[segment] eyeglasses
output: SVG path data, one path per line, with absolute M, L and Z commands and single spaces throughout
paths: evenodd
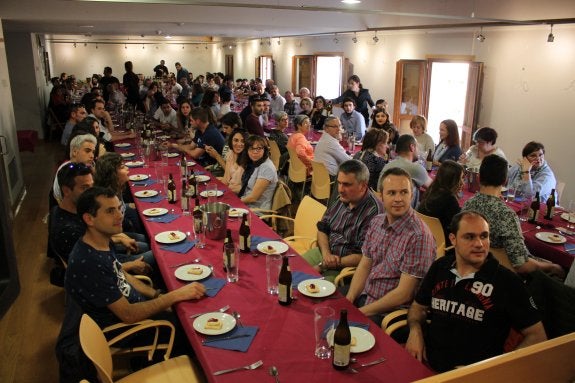
M 247 150 L 254 152 L 260 152 L 264 150 L 264 148 L 262 147 L 251 147 Z

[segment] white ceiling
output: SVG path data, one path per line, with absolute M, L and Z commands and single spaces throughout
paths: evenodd
M 6 31 L 32 32 L 53 35 L 123 36 L 137 38 L 157 39 L 169 34 L 181 39 L 193 40 L 195 36 L 212 36 L 217 40 L 222 40 L 339 33 L 355 31 L 423 28 L 428 29 L 494 23 L 499 24 L 516 23 L 575 22 L 575 1 L 569 0 L 363 0 L 361 4 L 347 5 L 337 0 L 271 0 L 266 1 L 246 0 L 223 0 L 219 2 L 202 0 L 1 0 L 0 5 L 0 15 Z

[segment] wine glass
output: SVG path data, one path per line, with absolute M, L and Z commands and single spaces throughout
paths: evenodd
M 568 230 L 571 231 L 575 230 L 575 200 L 570 200 L 567 207 L 568 216 L 567 227 Z

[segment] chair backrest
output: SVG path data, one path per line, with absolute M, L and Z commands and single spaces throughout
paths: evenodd
M 490 251 L 500 264 L 505 267 L 514 272 L 516 272 L 513 266 L 512 265 L 508 255 L 507 254 L 506 250 L 503 248 L 496 248 L 490 247 Z
M 282 180 L 278 180 L 274 194 L 272 200 L 271 210 L 278 212 L 283 208 L 287 206 L 291 205 L 291 201 L 292 197 L 291 190 Z
M 269 142 L 269 147 L 270 151 L 269 156 L 270 154 L 270 158 L 276 169 L 278 172 L 280 168 L 279 168 L 281 153 L 278 145 L 275 141 L 270 139 L 268 142 Z
M 434 237 L 436 244 L 436 259 L 444 255 L 446 246 L 445 241 L 445 236 L 443 228 L 438 218 L 433 217 L 425 215 L 416 211 L 416 213 L 428 227 L 431 231 Z
M 105 337 L 102 331 L 95 321 L 87 315 L 83 314 L 81 319 L 79 332 L 81 345 L 82 349 L 86 355 L 92 362 L 96 368 L 100 380 L 104 383 L 113 383 L 112 379 L 113 363 L 109 347 Z
M 307 177 L 307 169 L 305 165 L 298 156 L 294 149 L 288 148 L 288 151 L 290 159 L 290 165 L 288 171 L 288 176 L 290 180 L 295 183 L 305 182 Z
M 313 169 L 311 187 L 311 194 L 317 199 L 321 200 L 325 199 L 329 199 L 331 193 L 331 189 L 330 176 L 328 171 L 326 167 L 323 163 L 312 161 L 312 167 Z
M 317 224 L 322 218 L 326 210 L 326 206 L 306 195 L 301 202 L 296 213 L 294 227 L 294 236 L 302 236 L 314 238 L 317 236 Z

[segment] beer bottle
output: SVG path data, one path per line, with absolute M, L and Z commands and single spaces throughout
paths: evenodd
M 343 308 L 340 312 L 340 320 L 334 333 L 333 340 L 334 350 L 332 364 L 335 369 L 339 370 L 343 370 L 348 368 L 350 361 L 351 338 L 351 334 L 348 323 L 347 316 L 347 310 Z
M 192 171 L 191 174 L 190 174 L 188 186 L 189 194 L 191 198 L 196 198 L 197 196 L 197 180 L 195 174 L 192 169 Z
M 188 170 L 187 167 L 187 160 L 185 156 L 182 156 L 180 165 L 181 177 L 181 178 L 186 179 Z
M 187 189 L 186 180 L 185 177 L 182 181 L 182 185 L 181 208 L 184 215 L 190 214 L 189 213 L 189 197 L 186 191 Z
M 540 206 L 540 196 L 539 192 L 536 192 L 536 194 L 529 208 L 528 217 L 528 222 L 533 223 L 537 222 Z
M 551 193 L 546 202 L 546 214 L 544 218 L 548 220 L 551 220 L 554 214 L 555 206 L 556 202 L 555 197 L 555 189 L 552 189 Z
M 247 213 L 244 213 L 241 224 L 239 230 L 239 248 L 240 252 L 245 253 L 249 253 L 251 244 L 251 234 L 249 224 L 247 217 Z
M 168 198 L 168 202 L 171 204 L 175 204 L 177 199 L 177 194 L 175 182 L 174 182 L 172 174 L 170 172 L 169 176 L 168 187 L 167 185 L 168 192 L 167 190 Z
M 292 275 L 289 266 L 288 261 L 288 257 L 283 256 L 281 269 L 278 280 L 278 300 L 280 305 L 287 305 L 291 304 L 292 300 Z
M 192 213 L 194 224 L 194 232 L 197 233 L 201 232 L 203 224 L 203 214 L 200 208 L 199 198 L 196 195 L 195 200 L 195 205 L 193 211 L 193 215 Z
M 426 160 L 426 170 L 429 172 L 431 172 L 433 164 L 433 159 L 432 150 L 430 149 L 429 148 L 428 153 Z

